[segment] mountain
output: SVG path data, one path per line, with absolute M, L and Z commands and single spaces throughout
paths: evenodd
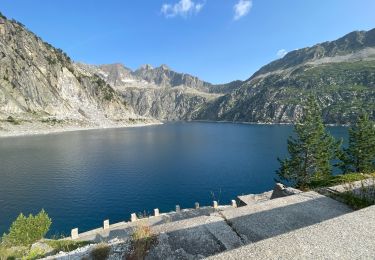
M 54 125 L 58 122 L 77 125 L 104 126 L 116 124 L 120 122 L 125 123 L 133 122 L 140 117 L 134 113 L 133 109 L 125 104 L 123 98 L 110 85 L 97 75 L 83 70 L 75 64 L 71 60 L 62 50 L 55 48 L 25 28 L 21 23 L 8 19 L 1 15 L 0 22 L 0 128 L 9 123 L 36 122 L 47 125 L 53 121 Z
M 271 123 L 293 123 L 301 116 L 303 103 L 309 94 L 316 94 L 322 107 L 325 123 L 349 123 L 354 121 L 359 111 L 365 109 L 375 118 L 375 30 L 353 32 L 335 41 L 321 43 L 314 46 L 293 51 L 263 67 L 245 81 L 234 81 L 227 84 L 215 85 L 188 74 L 174 71 L 165 64 L 155 68 L 150 65 L 145 65 L 134 71 L 121 64 L 91 65 L 73 62 L 62 50 L 55 48 L 26 29 L 22 24 L 0 15 L 0 131 L 12 125 L 35 122 L 51 127 L 61 123 L 81 126 L 109 126 L 134 123 L 138 121 L 173 120 L 202 120 Z
M 335 41 L 321 43 L 314 46 L 290 52 L 286 56 L 263 67 L 241 85 L 233 91 L 211 102 L 193 115 L 193 119 L 200 119 L 271 123 L 288 123 L 295 122 L 301 115 L 303 103 L 309 94 L 316 94 L 323 111 L 323 116 L 326 123 L 338 123 L 343 124 L 353 122 L 360 110 L 366 110 L 374 119 L 375 103 L 375 29 L 368 31 L 357 31 L 350 33 Z
M 154 68 L 150 65 L 142 65 L 138 70 L 133 71 L 120 64 L 111 64 L 94 66 L 81 63 L 76 63 L 81 69 L 99 76 L 109 84 L 121 94 L 123 99 L 137 114 L 162 120 L 191 120 L 193 115 L 210 102 L 232 91 L 241 85 L 243 81 L 235 81 L 227 84 L 215 85 L 205 82 L 194 76 L 188 74 L 175 72 L 165 65 Z

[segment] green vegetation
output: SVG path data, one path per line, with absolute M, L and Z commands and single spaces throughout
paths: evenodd
M 113 99 L 115 95 L 115 90 L 108 84 L 99 76 L 98 75 L 94 75 L 93 80 L 95 84 L 96 82 L 97 87 L 95 91 L 96 95 L 104 97 L 103 98 L 103 99 L 109 101 L 113 100 Z
M 67 240 L 46 240 L 45 243 L 50 246 L 57 252 L 63 251 L 64 252 L 69 252 L 81 247 L 91 244 L 87 241 L 83 241 Z
M 359 181 L 373 177 L 375 177 L 375 174 L 368 174 L 350 173 L 346 173 L 348 174 L 330 175 L 325 178 L 312 180 L 308 185 L 307 188 L 312 189 L 324 187 L 328 187 L 352 182 Z
M 366 113 L 362 113 L 359 117 L 356 124 L 349 129 L 349 147 L 342 152 L 341 158 L 342 162 L 340 165 L 344 172 L 358 172 L 367 173 L 375 171 L 375 122 L 369 119 L 369 117 Z
M 156 239 L 150 227 L 145 223 L 139 222 L 138 226 L 135 229 L 132 235 L 132 249 L 129 255 L 126 256 L 126 259 L 133 260 L 144 259 Z
M 12 224 L 9 230 L 9 233 L 3 235 L 2 242 L 7 245 L 14 246 L 28 246 L 37 241 L 43 238 L 47 233 L 52 222 L 47 213 L 43 209 L 41 212 L 34 216 L 31 213 L 27 218 L 21 213 L 17 218 Z
M 21 213 L 12 224 L 9 230 L 8 234 L 4 234 L 0 242 L 0 260 L 11 259 L 22 259 L 29 260 L 38 259 L 45 256 L 49 252 L 45 252 L 42 248 L 32 248 L 31 245 L 36 242 L 40 241 L 47 246 L 51 247 L 53 252 L 56 253 L 62 251 L 69 252 L 89 244 L 89 242 L 85 241 L 61 240 L 45 240 L 43 239 L 46 234 L 47 233 L 52 222 L 47 213 L 42 209 L 38 214 L 34 216 L 31 213 L 27 218 Z M 97 260 L 102 258 L 93 258 Z
M 99 243 L 101 244 L 96 245 L 94 249 L 90 252 L 91 259 L 96 260 L 103 260 L 108 258 L 109 254 L 111 249 L 110 246 L 104 243 Z
M 285 180 L 292 183 L 296 187 L 303 189 L 307 188 L 308 184 L 315 179 L 323 179 L 331 175 L 331 160 L 335 159 L 341 142 L 335 141 L 333 137 L 326 132 L 321 116 L 321 112 L 315 99 L 310 96 L 304 109 L 304 117 L 295 126 L 295 131 L 296 137 L 290 137 L 288 140 L 288 151 L 291 157 L 283 160 L 278 159 L 281 165 L 280 169 L 277 172 L 281 180 Z
M 361 209 L 372 205 L 374 204 L 374 201 L 372 201 L 369 199 L 363 196 L 359 196 L 350 191 L 348 191 L 346 192 L 337 194 L 333 196 L 336 199 L 346 204 L 350 207 L 355 210 Z
M 9 116 L 6 121 L 15 125 L 19 125 L 21 123 L 13 117 L 11 116 Z

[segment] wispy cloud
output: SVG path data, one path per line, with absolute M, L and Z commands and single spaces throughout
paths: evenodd
M 187 16 L 192 14 L 196 14 L 200 12 L 204 6 L 204 2 L 195 2 L 191 0 L 180 0 L 180 1 L 174 4 L 163 4 L 161 10 L 161 12 L 165 17 L 170 18 L 178 16 L 187 17 Z
M 277 51 L 276 56 L 279 58 L 283 58 L 288 52 L 284 49 L 281 49 Z
M 250 11 L 252 7 L 252 0 L 239 0 L 239 2 L 238 3 L 234 5 L 234 20 L 238 20 L 244 16 L 246 16 Z

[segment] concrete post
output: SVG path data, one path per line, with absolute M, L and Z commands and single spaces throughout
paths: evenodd
M 131 222 L 134 222 L 138 220 L 136 219 L 138 219 L 136 214 L 134 213 L 132 213 L 131 216 Z
M 231 203 L 232 203 L 232 207 L 237 208 L 237 204 L 236 200 L 232 200 Z
M 176 205 L 176 211 L 177 213 L 181 212 L 181 209 L 179 205 Z
M 200 206 L 198 202 L 196 202 L 195 205 L 195 209 L 199 209 Z
M 71 239 L 78 239 L 79 237 L 78 228 L 75 228 L 71 230 Z
M 213 208 L 216 208 L 214 209 L 218 208 L 218 202 L 217 201 L 213 201 Z
M 109 229 L 109 220 L 104 220 L 103 223 L 103 229 L 105 230 Z
M 159 209 L 157 208 L 155 209 L 154 210 L 154 216 L 159 216 L 160 214 Z

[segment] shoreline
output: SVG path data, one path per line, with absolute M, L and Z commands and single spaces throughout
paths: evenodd
M 277 123 L 257 122 L 252 122 L 234 121 L 221 121 L 203 120 L 191 120 L 189 121 L 172 121 L 175 122 L 190 122 L 215 123 L 228 123 L 235 124 L 254 125 L 271 125 L 269 126 L 276 125 L 284 125 L 293 126 L 296 124 L 294 123 L 281 122 Z M 324 124 L 325 126 L 332 127 L 338 126 L 343 127 L 348 127 L 351 125 L 349 124 Z
M 27 128 L 21 129 L 16 129 L 9 131 L 0 131 L 0 139 L 5 138 L 17 137 L 36 136 L 59 134 L 67 132 L 89 131 L 90 130 L 112 129 L 125 128 L 131 128 L 151 126 L 165 124 L 160 121 L 154 121 L 156 122 L 140 123 L 119 125 L 97 126 L 75 126 L 73 125 L 61 127 L 47 127 L 30 130 L 26 129 Z
M 282 125 L 293 126 L 293 123 L 270 123 L 258 122 L 222 121 L 200 120 L 194 120 L 162 121 L 156 121 L 138 123 L 132 124 L 127 124 L 94 126 L 83 126 L 71 125 L 61 126 L 55 127 L 50 125 L 48 126 L 43 126 L 35 128 L 36 124 L 30 123 L 30 126 L 34 127 L 34 129 L 30 129 L 24 126 L 23 127 L 13 127 L 13 129 L 9 131 L 2 131 L 0 127 L 0 139 L 5 138 L 27 136 L 48 135 L 52 134 L 56 134 L 68 132 L 83 131 L 95 130 L 108 129 L 127 128 L 144 127 L 148 126 L 161 125 L 171 122 L 171 123 L 178 122 L 192 123 L 196 122 L 201 123 L 217 123 L 232 124 L 255 125 Z M 347 127 L 351 125 L 345 124 L 326 124 L 326 126 L 331 127 L 341 126 L 342 127 Z

